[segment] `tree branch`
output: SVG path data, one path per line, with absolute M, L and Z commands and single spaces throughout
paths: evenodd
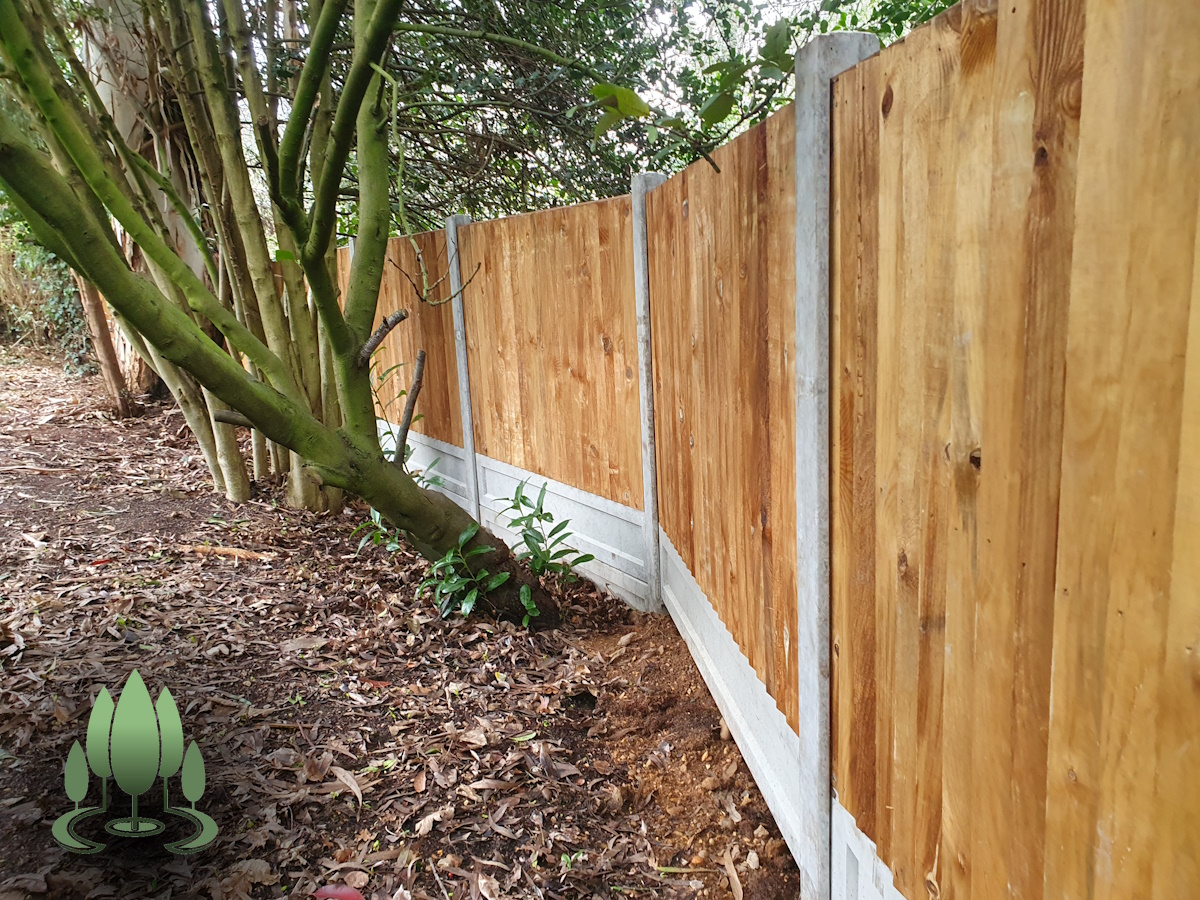
M 211 414 L 214 421 L 240 427 L 252 428 L 256 427 L 252 421 L 244 415 L 232 409 L 216 409 Z
M 426 358 L 426 354 L 423 349 L 418 351 L 412 382 L 409 389 L 397 436 L 398 457 L 404 460 L 408 435 L 412 422 L 418 395 L 423 384 L 423 377 Z
M 223 334 L 255 363 L 279 391 L 298 398 L 298 390 L 282 360 L 263 344 L 214 298 L 202 282 L 135 209 L 110 175 L 85 128 L 62 101 L 45 71 L 13 0 L 0 0 L 0 46 L 10 65 L 14 68 L 50 127 L 90 188 L 147 256 L 182 290 L 189 308 L 212 321 Z M 0 119 L 1 141 L 16 148 L 25 141 L 8 123 Z M 32 151 L 32 157 L 57 178 L 61 178 Z M 39 185 L 28 185 L 29 190 L 37 190 Z M 29 197 L 22 183 L 22 194 Z
M 353 141 L 358 114 L 372 80 L 376 77 L 371 64 L 378 63 L 392 35 L 392 29 L 403 0 L 381 0 L 364 30 L 361 41 L 356 41 L 356 50 L 339 99 L 330 136 L 330 144 L 319 179 L 314 175 L 314 200 L 310 216 L 310 231 L 302 256 L 307 264 L 322 259 L 331 238 L 336 219 L 336 203 L 341 179 Z
M 359 368 L 364 368 L 368 366 L 371 357 L 392 330 L 399 324 L 407 318 L 409 314 L 407 310 L 399 310 L 386 318 L 362 347 L 357 360 Z
M 280 141 L 278 154 L 281 189 L 288 188 L 298 196 L 300 192 L 298 173 L 309 123 L 327 66 L 339 22 L 347 6 L 347 0 L 325 0 L 318 20 L 311 36 L 308 55 L 302 68 L 290 114 Z
M 491 32 L 417 23 L 398 22 L 393 25 L 394 31 L 420 33 L 487 41 L 516 47 L 562 66 L 571 68 L 588 76 L 600 83 L 605 83 L 609 80 L 605 75 L 581 62 L 566 57 L 524 40 L 497 33 Z

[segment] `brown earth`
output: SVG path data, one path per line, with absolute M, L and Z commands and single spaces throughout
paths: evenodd
M 279 491 L 267 485 L 251 502 L 235 507 L 211 491 L 201 460 L 177 410 L 147 403 L 142 418 L 115 422 L 105 410 L 98 380 L 66 378 L 54 364 L 0 355 L 0 897 L 305 897 L 323 884 L 352 884 L 367 898 L 470 898 L 729 897 L 795 900 L 799 875 L 734 744 L 723 736 L 718 712 L 670 619 L 637 615 L 585 583 L 566 587 L 564 628 L 536 635 L 502 622 L 438 618 L 428 600 L 413 596 L 427 565 L 404 547 L 392 555 L 351 535 L 366 510 L 321 517 L 285 509 Z M 113 840 L 97 856 L 70 855 L 51 840 L 52 821 L 69 807 L 62 771 L 71 743 L 84 740 L 92 699 L 102 685 L 116 695 L 135 666 L 154 695 L 169 686 L 179 706 L 187 736 L 204 752 L 208 787 L 198 806 L 221 826 L 217 843 L 193 857 L 172 856 L 161 845 L 177 836 L 174 825 L 163 838 Z M 162 809 L 161 781 L 140 799 L 143 814 Z M 88 804 L 99 800 L 99 780 L 92 777 Z M 102 841 L 99 825 L 81 832 Z

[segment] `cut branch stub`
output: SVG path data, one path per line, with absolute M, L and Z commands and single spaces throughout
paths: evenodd
M 408 310 L 399 310 L 386 318 L 378 327 L 364 345 L 358 357 L 358 366 L 364 368 L 368 366 L 372 355 L 378 348 L 389 333 L 393 329 L 408 316 Z
M 397 444 L 397 459 L 403 460 L 406 454 L 407 437 L 413 420 L 417 398 L 422 386 L 426 355 L 422 348 L 417 355 L 412 382 L 409 389 L 404 410 L 398 431 Z

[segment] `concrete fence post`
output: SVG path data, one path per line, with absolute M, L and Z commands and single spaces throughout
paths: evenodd
M 796 860 L 801 872 L 801 894 L 814 900 L 830 899 L 832 783 L 831 779 L 830 456 L 830 251 L 832 78 L 880 50 L 878 37 L 857 32 L 818 35 L 798 51 L 795 64 L 796 88 L 796 225 L 795 229 L 796 301 L 796 464 L 799 698 L 801 847 Z
M 647 609 L 656 613 L 663 610 L 659 540 L 657 473 L 655 445 L 654 400 L 648 257 L 648 237 L 646 207 L 646 193 L 666 180 L 662 173 L 648 172 L 633 175 L 631 188 L 632 198 L 633 256 L 637 333 L 643 493 L 643 514 L 647 576 Z
M 449 280 L 452 293 L 452 307 L 465 467 L 466 471 L 464 478 L 470 514 L 479 522 L 481 513 L 478 480 L 478 471 L 475 448 L 463 298 L 463 284 L 459 252 L 458 227 L 471 221 L 469 216 L 455 215 L 447 218 L 445 226 Z

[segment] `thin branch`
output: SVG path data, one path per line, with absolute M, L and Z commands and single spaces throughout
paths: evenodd
M 400 458 L 404 458 L 407 438 L 412 422 L 418 395 L 422 386 L 426 355 L 425 350 L 418 350 L 412 382 L 407 395 L 406 402 L 401 421 L 399 425 L 397 440 L 397 446 Z
M 366 342 L 358 355 L 358 367 L 367 367 L 371 357 L 389 333 L 409 315 L 407 310 L 399 310 L 385 319 Z
M 532 43 L 502 34 L 478 30 L 471 30 L 444 26 L 396 22 L 393 27 L 396 32 L 411 32 L 489 41 L 519 48 L 562 66 L 574 69 L 594 79 L 599 83 L 605 83 L 609 80 L 603 74 L 581 62 L 565 57 Z

